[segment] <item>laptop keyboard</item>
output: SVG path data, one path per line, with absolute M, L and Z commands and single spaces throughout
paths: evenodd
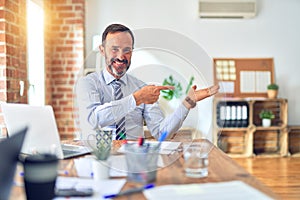
M 87 149 L 83 147 L 79 146 L 77 146 L 62 144 L 62 149 L 64 157 L 65 158 L 67 158 L 77 156 L 83 155 L 91 152 Z
M 73 150 L 63 149 L 63 152 L 64 156 L 76 154 L 79 152 L 75 150 Z

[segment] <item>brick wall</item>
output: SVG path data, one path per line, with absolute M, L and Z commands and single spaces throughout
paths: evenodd
M 43 1 L 45 10 L 45 65 L 46 103 L 53 106 L 59 131 L 61 135 L 61 139 L 73 138 L 75 129 L 73 114 L 73 88 L 78 73 L 83 64 L 84 52 L 84 22 L 85 0 L 49 0 Z M 0 101 L 27 103 L 27 93 L 25 89 L 24 95 L 20 97 L 19 86 L 20 79 L 28 84 L 27 78 L 26 43 L 26 0 L 0 0 Z M 0 114 L 0 136 L 7 136 L 2 114 Z
M 26 89 L 27 83 L 27 79 L 26 40 L 26 1 L 22 0 L 1 0 L 0 3 L 0 101 L 14 102 L 23 103 L 27 103 L 27 92 L 25 89 L 22 97 L 20 94 L 20 81 L 24 81 Z M 0 136 L 6 136 L 6 131 L 4 123 L 2 113 L 0 117 L 0 121 L 1 131 Z
M 84 52 L 84 18 L 85 0 L 52 0 L 50 1 L 45 1 L 45 20 L 46 24 L 45 29 L 45 40 L 46 76 L 46 104 L 51 104 L 54 109 L 57 123 L 62 139 L 73 138 L 75 130 L 73 112 L 73 88 L 76 81 L 76 77 L 83 64 Z

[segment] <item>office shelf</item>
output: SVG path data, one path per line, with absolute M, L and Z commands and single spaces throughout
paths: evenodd
M 214 143 L 226 153 L 232 157 L 270 156 L 289 156 L 287 118 L 287 108 L 288 104 L 286 99 L 248 98 L 220 98 L 216 97 L 214 101 L 213 130 Z M 273 110 L 272 111 L 275 115 L 270 127 L 263 127 L 258 113 L 263 109 Z M 292 149 L 300 154 L 300 146 L 293 145 Z M 300 143 L 300 128 L 299 130 L 299 135 L 295 136 Z
M 300 126 L 289 126 L 288 133 L 288 147 L 290 155 L 294 157 L 300 157 Z

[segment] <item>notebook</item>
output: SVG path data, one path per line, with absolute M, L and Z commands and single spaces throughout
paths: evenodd
M 27 126 L 28 130 L 21 152 L 25 154 L 42 153 L 55 153 L 59 159 L 64 159 L 82 155 L 92 152 L 89 148 L 83 146 L 75 145 L 71 145 L 61 144 L 56 122 L 52 106 L 48 105 L 42 106 L 35 106 L 27 104 L 7 103 L 2 103 L 1 105 L 4 117 L 5 122 L 9 136 L 13 135 L 21 127 Z
M 5 139 L 4 140 L 0 142 L 0 159 L 1 157 L 0 164 L 0 199 L 9 199 L 10 192 L 13 185 L 13 181 L 15 174 L 18 158 L 27 130 L 27 127 L 24 127 L 24 128 L 16 132 L 12 137 Z

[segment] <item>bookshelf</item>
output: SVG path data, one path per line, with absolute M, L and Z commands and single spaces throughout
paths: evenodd
M 287 115 L 287 110 L 288 104 L 286 99 L 249 98 L 215 98 L 213 104 L 214 109 L 213 132 L 214 144 L 226 153 L 233 157 L 269 156 L 288 156 L 288 138 Z M 270 127 L 263 127 L 261 121 L 259 118 L 259 112 L 263 109 L 271 109 L 275 116 Z
M 300 126 L 289 126 L 288 131 L 288 148 L 290 156 L 296 157 L 300 157 Z

